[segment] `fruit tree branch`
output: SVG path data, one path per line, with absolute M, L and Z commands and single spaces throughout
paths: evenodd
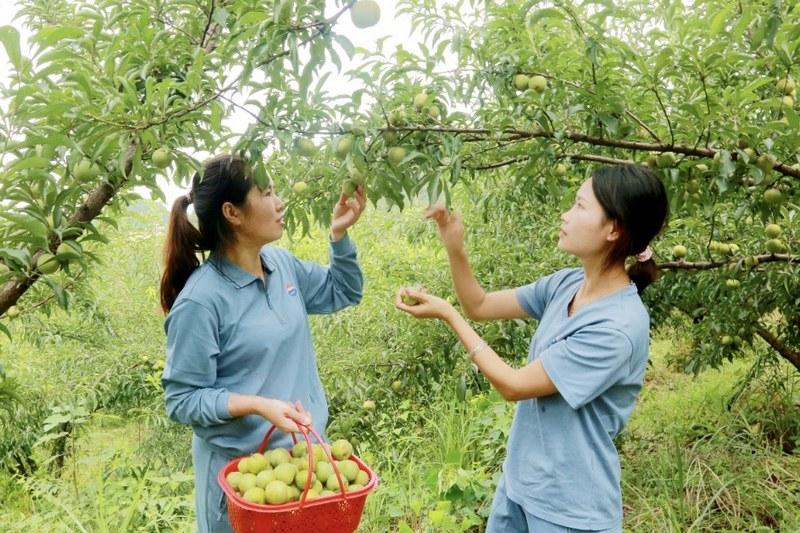
M 591 154 L 565 154 L 562 158 L 568 159 L 588 161 L 596 162 L 615 165 L 634 164 L 632 160 L 626 160 Z
M 297 44 L 298 48 L 310 42 L 327 31 L 327 29 L 335 23 L 338 19 L 341 16 L 352 7 L 355 2 L 351 2 L 346 4 L 337 12 L 329 18 L 317 21 L 311 25 L 317 29 L 311 35 Z M 262 67 L 270 63 L 279 58 L 287 56 L 291 53 L 291 48 L 272 55 L 256 65 L 258 67 Z
M 105 180 L 96 186 L 86 197 L 70 218 L 68 224 L 72 226 L 81 226 L 92 221 L 112 199 L 119 189 Z M 23 279 L 17 279 L 6 282 L 0 289 L 0 315 L 17 302 L 22 295 L 37 281 L 40 275 L 37 271 Z M 135 147 L 132 143 L 127 150 L 123 171 L 123 175 L 120 184 L 124 182 L 131 173 L 135 151 Z M 58 238 L 51 237 L 49 245 L 51 251 L 56 249 L 58 244 Z M 35 264 L 35 260 L 46 251 L 39 251 L 32 256 L 32 263 Z
M 190 42 L 194 44 L 198 44 L 193 36 L 181 28 L 175 25 L 170 21 L 164 18 L 160 17 L 156 17 L 155 20 L 163 24 L 173 30 L 181 33 L 188 38 Z
M 197 110 L 218 99 L 225 93 L 235 88 L 240 83 L 244 70 L 227 84 L 211 95 L 190 106 L 181 109 L 177 109 L 170 113 L 155 121 L 150 121 L 138 126 L 131 128 L 138 131 L 142 131 L 155 126 L 160 126 L 171 120 L 185 115 Z M 302 40 L 297 44 L 297 48 L 307 44 L 326 32 L 329 27 L 333 25 L 340 16 L 350 8 L 352 4 L 347 4 L 336 13 L 328 19 L 315 22 L 314 26 L 318 28 L 310 36 Z M 285 49 L 270 56 L 255 65 L 257 68 L 261 68 L 283 57 L 287 56 L 291 53 L 291 49 Z
M 632 118 L 635 122 L 649 133 L 658 144 L 662 142 L 657 133 L 636 115 L 629 110 L 626 109 L 625 112 L 628 116 Z
M 52 294 L 37 303 L 32 305 L 26 305 L 26 312 L 29 312 L 46 305 L 55 299 L 55 294 Z M 86 269 L 82 269 L 76 276 L 62 286 L 63 289 L 69 289 L 76 285 L 83 277 L 86 273 Z
M 654 87 L 652 90 L 656 97 L 658 104 L 661 109 L 667 123 L 670 133 L 670 139 L 673 145 L 675 140 L 673 128 L 669 116 L 665 107 L 658 92 L 657 88 Z
M 465 168 L 478 171 L 481 170 L 489 170 L 503 167 L 529 160 L 531 158 L 528 156 L 521 156 L 494 163 L 485 165 L 475 166 L 466 166 Z
M 774 349 L 784 358 L 788 361 L 800 372 L 800 351 L 786 344 L 775 336 L 774 334 L 762 326 L 761 325 L 757 325 L 754 330 L 758 335 Z
M 659 152 L 672 152 L 689 156 L 704 158 L 713 158 L 720 150 L 678 143 L 674 144 L 623 140 L 604 138 L 576 132 L 563 132 L 560 136 L 579 143 L 638 151 Z M 394 126 L 390 128 L 379 128 L 379 132 L 390 129 L 397 131 L 447 133 L 473 136 L 472 140 L 477 141 L 544 138 L 556 138 L 556 132 L 541 129 L 533 130 L 524 130 L 509 128 L 495 130 L 484 128 L 432 127 L 422 126 Z M 773 166 L 773 170 L 787 176 L 800 178 L 800 167 L 795 167 L 777 161 Z M 497 135 L 506 136 L 499 139 Z
M 92 117 L 93 120 L 97 120 L 119 128 L 125 130 L 141 132 L 164 124 L 198 110 L 221 97 L 229 91 L 237 87 L 244 73 L 243 69 L 240 74 L 236 76 L 228 83 L 210 95 L 196 102 L 181 108 L 175 109 L 156 120 L 150 120 L 140 124 L 123 124 L 105 120 L 99 117 Z M 297 43 L 298 48 L 307 44 L 326 32 L 344 12 L 350 8 L 349 3 L 328 19 L 317 21 L 312 25 L 317 29 L 311 35 Z M 254 66 L 261 68 L 291 53 L 291 49 L 284 49 L 266 58 Z M 211 30 L 204 39 L 204 49 L 208 52 L 212 49 L 213 39 L 219 26 L 212 25 Z
M 548 74 L 544 72 L 532 71 L 523 71 L 520 73 L 530 76 L 541 76 L 547 79 L 553 80 L 586 92 L 591 95 L 597 95 L 591 88 L 586 88 L 576 82 Z M 640 118 L 629 109 L 625 109 L 625 114 L 633 120 L 649 134 L 656 142 L 660 143 L 662 142 L 657 133 Z
M 118 183 L 114 185 L 106 181 L 101 182 L 88 194 L 70 219 L 69 224 L 79 226 L 90 222 L 98 216 L 102 210 L 113 198 L 130 174 L 136 149 L 135 145 L 131 144 L 128 148 L 122 171 L 122 175 Z M 194 104 L 174 111 L 157 120 L 133 127 L 122 125 L 117 125 L 122 129 L 140 131 L 152 128 L 195 111 L 220 97 L 226 92 L 236 87 L 241 78 L 241 74 L 227 85 L 211 95 Z M 22 295 L 39 279 L 40 273 L 34 272 L 23 279 L 17 279 L 6 282 L 0 289 L 0 315 L 17 302 Z M 332 24 L 353 5 L 351 3 L 346 5 L 330 18 L 319 22 L 319 29 L 306 39 L 300 42 L 301 46 L 322 35 L 328 26 Z M 258 66 L 263 66 L 289 54 L 290 50 L 285 50 L 262 61 Z M 55 250 L 58 244 L 57 238 L 51 238 L 49 244 L 51 250 Z M 36 259 L 45 251 L 38 251 L 32 258 L 34 265 Z M 205 44 L 210 46 L 214 32 L 212 31 Z
M 746 258 L 740 258 L 729 261 L 702 261 L 698 262 L 676 261 L 666 262 L 657 264 L 660 270 L 708 270 L 735 265 L 742 266 Z M 762 254 L 764 255 L 752 256 L 757 260 L 758 264 L 774 262 L 786 262 L 791 263 L 796 262 L 800 262 L 800 256 L 787 254 Z
M 211 29 L 214 14 L 216 6 L 214 0 L 210 0 L 210 4 L 208 12 L 207 20 L 200 40 L 200 47 L 205 49 L 207 44 L 206 40 L 208 37 L 210 42 L 209 30 Z

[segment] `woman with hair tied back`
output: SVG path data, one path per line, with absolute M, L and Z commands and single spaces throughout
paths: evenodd
M 563 215 L 557 247 L 579 259 L 581 267 L 563 269 L 519 288 L 486 293 L 472 274 L 463 241 L 464 229 L 460 217 L 441 206 L 431 208 L 426 217 L 435 220 L 448 255 L 455 292 L 468 319 L 487 320 L 535 318 L 540 321 L 529 345 L 526 367 L 511 368 L 488 346 L 448 301 L 412 288 L 399 289 L 395 306 L 418 318 L 441 318 L 454 330 L 474 363 L 506 400 L 517 402 L 502 473 L 492 505 L 486 531 L 490 533 L 535 532 L 622 532 L 622 506 L 619 458 L 613 441 L 630 417 L 641 389 L 649 351 L 649 315 L 639 296 L 656 277 L 657 270 L 649 244 L 667 223 L 668 203 L 664 186 L 658 177 L 645 167 L 625 165 L 600 167 L 579 187 L 574 204 Z M 416 299 L 416 305 L 407 305 L 403 297 Z M 633 264 L 626 270 L 626 259 L 633 256 Z
M 283 236 L 283 203 L 270 184 L 262 189 L 253 181 L 247 163 L 238 156 L 220 155 L 204 163 L 202 173 L 194 176 L 190 194 L 176 200 L 171 211 L 165 249 L 165 269 L 161 281 L 161 304 L 166 315 L 167 359 L 162 378 L 167 413 L 173 420 L 193 427 L 192 456 L 195 473 L 195 502 L 199 532 L 230 532 L 224 495 L 216 480 L 217 473 L 230 459 L 255 451 L 272 423 L 284 432 L 298 432 L 298 425 L 310 425 L 322 435 L 327 424 L 328 406 L 318 373 L 307 314 L 331 313 L 361 301 L 363 280 L 354 245 L 346 232 L 359 218 L 367 204 L 362 186 L 349 198 L 342 194 L 334 208 L 330 230 L 330 267 L 299 260 L 286 250 L 268 245 Z M 292 445 L 287 433 L 269 443 L 276 446 Z M 191 225 L 186 210 L 193 203 L 198 227 Z M 201 264 L 197 254 L 210 252 Z

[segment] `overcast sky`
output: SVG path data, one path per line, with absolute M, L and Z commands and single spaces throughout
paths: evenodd
M 401 42 L 406 49 L 415 48 L 411 46 L 415 41 L 410 35 L 410 23 L 407 17 L 395 18 L 395 2 L 391 0 L 377 0 L 381 8 L 381 17 L 379 23 L 371 28 L 363 29 L 355 28 L 347 14 L 339 18 L 335 30 L 347 36 L 355 46 L 370 49 L 375 48 L 377 40 L 382 37 L 391 36 L 384 45 L 384 51 L 391 52 Z M 10 0 L 0 0 L 3 5 L 0 11 L 0 26 L 12 25 L 21 33 L 23 54 L 28 55 L 26 43 L 29 34 L 19 21 L 13 20 L 18 2 Z M 236 111 L 226 123 L 234 131 L 243 131 L 254 119 L 242 111 Z M 335 76 L 336 68 L 331 66 L 334 73 L 325 84 L 332 92 L 345 94 L 349 92 L 345 79 Z M 163 180 L 159 181 L 167 199 L 167 206 L 171 205 L 176 197 L 187 191 Z M 4 49 L 0 45 L 0 84 L 7 85 L 10 68 Z M 346 72 L 352 66 L 344 54 L 342 58 L 343 66 L 342 71 Z M 329 0 L 326 14 L 330 16 L 337 9 L 333 2 Z M 206 154 L 192 154 L 200 159 L 204 158 Z M 6 105 L 2 105 L 4 111 Z

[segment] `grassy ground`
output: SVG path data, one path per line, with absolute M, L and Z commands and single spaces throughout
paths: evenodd
M 786 454 L 764 429 L 758 417 L 769 416 L 768 405 L 760 414 L 753 411 L 757 397 L 745 397 L 728 410 L 726 406 L 736 383 L 748 370 L 751 361 L 744 359 L 735 361 L 718 370 L 707 371 L 696 378 L 671 371 L 668 361 L 673 344 L 663 338 L 654 344 L 651 356 L 653 363 L 646 376 L 646 386 L 620 447 L 623 464 L 623 487 L 626 511 L 626 528 L 635 531 L 800 531 L 800 456 Z

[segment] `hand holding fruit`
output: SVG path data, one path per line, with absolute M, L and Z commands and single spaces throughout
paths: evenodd
M 406 312 L 417 318 L 432 318 L 445 319 L 451 314 L 455 312 L 454 308 L 450 303 L 443 299 L 414 288 L 405 287 L 398 290 L 395 304 L 396 308 Z
M 292 403 L 285 402 L 280 400 L 264 398 L 260 405 L 259 414 L 276 426 L 282 431 L 287 432 L 299 432 L 299 425 L 309 426 L 312 422 L 311 415 L 305 409 L 299 401 Z
M 333 217 L 330 229 L 331 235 L 334 240 L 338 240 L 342 237 L 349 227 L 356 223 L 366 207 L 366 193 L 363 185 L 357 188 L 351 198 L 342 193 L 333 211 Z
M 460 215 L 456 213 L 449 212 L 443 204 L 439 203 L 430 207 L 425 214 L 425 218 L 434 220 L 437 224 L 442 242 L 448 251 L 457 251 L 463 249 L 464 235 L 464 227 Z

